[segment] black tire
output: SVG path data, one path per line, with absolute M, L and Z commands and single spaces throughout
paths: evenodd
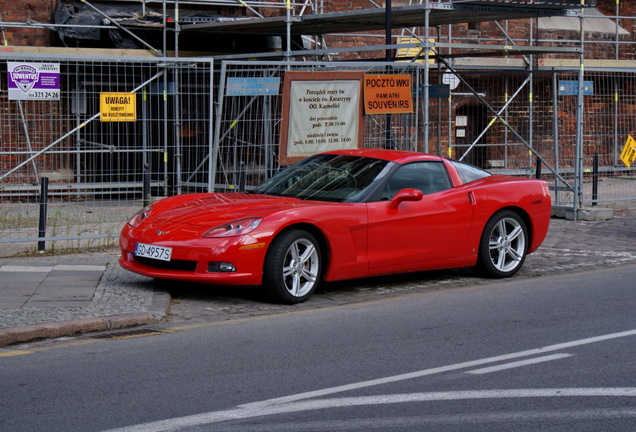
M 322 259 L 320 245 L 313 235 L 303 230 L 296 229 L 284 232 L 274 239 L 269 249 L 265 260 L 263 274 L 263 284 L 269 295 L 276 301 L 287 304 L 293 304 L 305 301 L 312 295 L 319 283 L 322 269 Z
M 494 215 L 487 223 L 482 234 L 478 254 L 477 270 L 483 275 L 495 278 L 503 278 L 512 276 L 521 268 L 526 258 L 528 245 L 528 233 L 524 220 L 516 213 L 509 210 L 502 210 Z

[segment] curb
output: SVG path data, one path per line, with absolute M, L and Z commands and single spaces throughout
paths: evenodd
M 98 331 L 111 330 L 157 323 L 166 316 L 169 308 L 170 300 L 169 294 L 154 292 L 152 304 L 149 311 L 103 317 L 85 318 L 27 326 L 10 328 L 0 329 L 0 347 L 17 343 L 33 341 L 39 339 L 54 338 Z

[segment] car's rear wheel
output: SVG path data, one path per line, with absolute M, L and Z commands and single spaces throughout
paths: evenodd
M 509 277 L 515 274 L 521 267 L 526 258 L 528 238 L 527 229 L 523 220 L 517 213 L 509 210 L 504 210 L 497 213 L 488 221 L 482 234 L 479 250 L 478 261 L 478 270 L 487 276 L 499 278 Z
M 303 230 L 291 230 L 282 233 L 274 239 L 266 256 L 263 278 L 264 286 L 272 298 L 282 303 L 291 304 L 302 302 L 309 298 L 315 290 L 319 282 L 322 268 L 320 244 L 312 234 Z

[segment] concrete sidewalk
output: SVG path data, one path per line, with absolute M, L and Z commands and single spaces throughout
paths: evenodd
M 50 338 L 87 332 L 122 328 L 154 323 L 166 318 L 170 302 L 169 293 L 156 289 L 151 279 L 123 270 L 117 263 L 118 251 L 107 253 L 88 253 L 48 257 L 10 258 L 0 259 L 0 346 L 43 338 Z M 530 255 L 517 277 L 533 277 L 572 271 L 584 271 L 599 266 L 613 266 L 636 262 L 636 210 L 615 211 L 612 219 L 574 222 L 566 219 L 552 219 L 547 239 L 537 252 Z M 329 298 L 330 304 L 340 299 Z
M 165 317 L 170 301 L 168 293 L 155 292 L 153 283 L 148 279 L 123 270 L 117 264 L 118 252 L 114 250 L 112 254 L 102 253 L 48 257 L 8 258 L 0 259 L 0 346 L 43 338 L 58 337 L 71 334 L 128 327 L 153 323 Z

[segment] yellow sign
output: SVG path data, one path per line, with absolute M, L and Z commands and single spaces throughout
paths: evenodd
M 413 61 L 417 63 L 424 63 L 424 57 L 426 54 L 423 50 L 419 45 L 421 43 L 420 39 L 413 37 L 397 37 L 397 44 L 403 45 L 404 44 L 417 44 L 418 46 L 410 47 L 404 47 L 398 48 L 397 53 L 397 58 L 407 58 L 410 60 L 398 60 L 398 62 L 409 62 Z M 429 58 L 428 63 L 431 64 L 435 64 L 435 58 Z M 435 50 L 431 49 L 429 56 L 436 55 Z M 429 37 L 428 41 L 434 44 L 435 39 Z M 420 56 L 415 61 L 416 56 Z
M 365 73 L 363 82 L 364 88 L 364 102 L 365 114 L 385 114 L 412 113 L 413 109 L 411 81 L 411 75 L 406 74 L 374 75 Z
M 629 169 L 636 159 L 636 140 L 632 136 L 628 136 L 628 138 L 623 149 L 621 153 L 620 158 L 623 162 Z
M 136 113 L 136 93 L 100 93 L 100 121 L 105 122 L 128 122 L 137 120 Z

